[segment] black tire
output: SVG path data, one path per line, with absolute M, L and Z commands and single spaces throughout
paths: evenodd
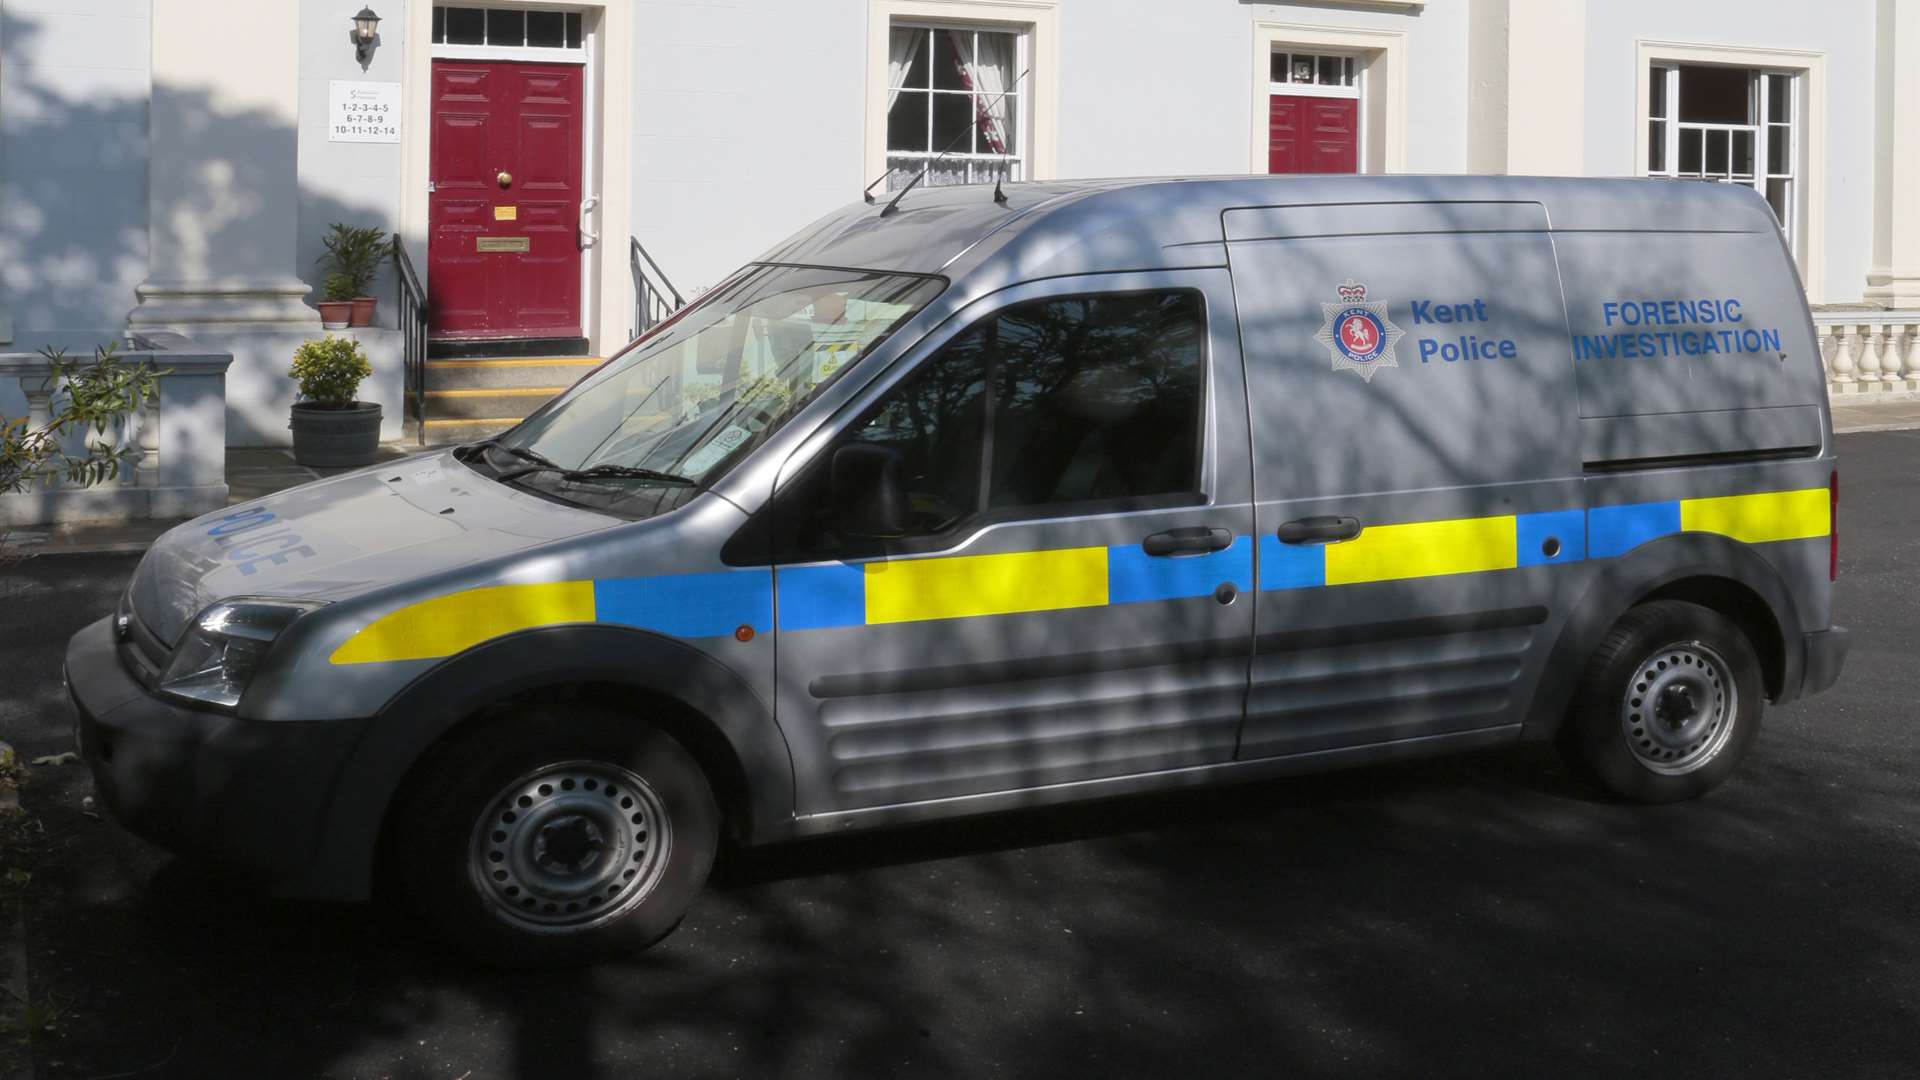
M 1738 766 L 1758 732 L 1764 704 L 1764 680 L 1756 651 L 1738 626 L 1716 612 L 1694 604 L 1671 600 L 1647 603 L 1630 610 L 1608 631 L 1587 665 L 1572 704 L 1561 742 L 1572 765 L 1621 799 L 1643 803 L 1667 803 L 1699 797 L 1724 782 Z
M 425 759 L 392 811 L 383 849 L 384 877 L 420 927 L 485 965 L 516 969 L 572 966 L 634 953 L 656 943 L 678 924 L 709 875 L 721 833 L 721 816 L 711 788 L 694 757 L 671 736 L 639 719 L 597 706 L 535 706 L 460 731 Z

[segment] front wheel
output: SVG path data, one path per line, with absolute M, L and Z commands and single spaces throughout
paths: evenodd
M 719 840 L 720 816 L 712 791 L 694 758 L 667 733 L 608 709 L 533 708 L 460 733 L 422 766 L 426 770 L 397 805 L 385 853 L 390 878 L 417 919 L 457 948 L 497 967 L 532 967 L 577 964 L 645 949 L 675 927 L 708 876 Z
M 1567 742 L 1573 761 L 1614 794 L 1636 802 L 1661 803 L 1695 798 L 1718 786 L 1733 772 L 1758 732 L 1763 706 L 1763 678 L 1758 656 L 1740 628 L 1711 609 L 1679 601 L 1656 601 L 1632 609 L 1609 631 L 1587 666 L 1568 718 Z

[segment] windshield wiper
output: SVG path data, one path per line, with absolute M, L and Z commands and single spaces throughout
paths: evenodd
M 687 486 L 697 486 L 699 481 L 683 475 L 642 467 L 608 464 L 600 464 L 581 470 L 562 470 L 561 475 L 568 480 L 593 479 L 634 479 Z
M 585 469 L 567 469 L 543 458 L 540 462 L 500 474 L 496 479 L 504 483 L 534 473 L 551 472 L 566 480 L 574 482 L 616 479 L 632 479 L 686 486 L 698 486 L 697 480 L 680 475 L 641 467 L 607 464 L 596 465 Z
M 557 469 L 562 468 L 541 454 L 523 447 L 501 444 L 496 442 L 488 445 L 505 451 L 514 456 L 530 462 L 536 467 L 549 469 Z

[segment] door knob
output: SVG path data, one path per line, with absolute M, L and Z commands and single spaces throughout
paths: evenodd
M 510 187 L 512 183 L 512 177 L 510 173 L 505 171 L 500 171 L 497 175 L 496 179 L 499 187 L 506 188 Z

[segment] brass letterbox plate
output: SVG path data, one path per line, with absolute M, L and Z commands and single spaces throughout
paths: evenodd
M 525 236 L 510 237 L 502 236 L 481 236 L 476 238 L 476 252 L 512 252 L 525 253 L 530 251 L 530 238 Z

